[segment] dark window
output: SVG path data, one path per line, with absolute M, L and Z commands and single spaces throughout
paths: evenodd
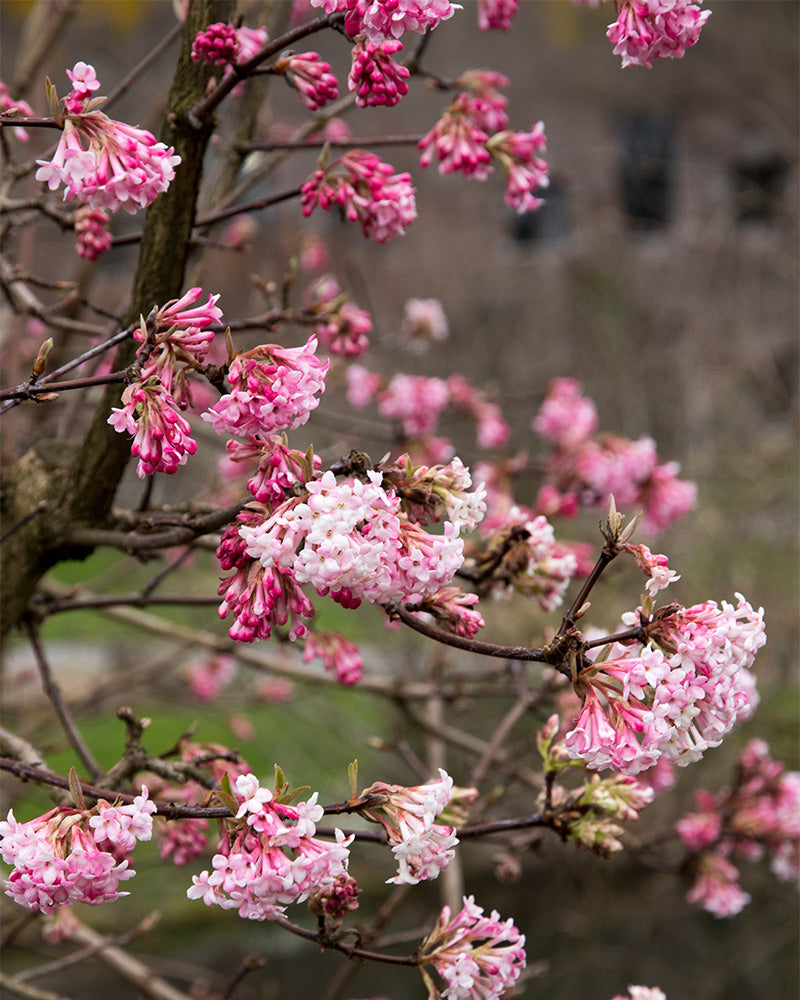
M 776 154 L 763 158 L 735 164 L 733 168 L 733 177 L 736 207 L 736 220 L 741 223 L 752 222 L 773 222 L 780 213 L 780 201 L 782 197 L 789 168 L 788 162 Z
M 624 212 L 633 225 L 652 227 L 665 224 L 669 221 L 673 200 L 672 163 L 673 159 L 673 131 L 671 122 L 665 116 L 654 114 L 632 114 L 620 118 L 619 131 L 622 148 L 620 175 Z

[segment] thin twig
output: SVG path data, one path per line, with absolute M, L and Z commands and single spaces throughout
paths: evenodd
M 14 977 L 0 971 L 0 987 L 10 995 L 25 1000 L 71 1000 L 63 994 L 58 994 L 48 990 L 41 989 L 20 981 L 18 977 Z
M 53 676 L 47 659 L 38 629 L 34 622 L 29 617 L 25 624 L 37 664 L 45 693 L 49 699 L 71 746 L 93 779 L 97 779 L 102 773 L 102 769 L 97 763 L 85 742 L 67 706 L 62 697 L 60 689 Z
M 548 662 L 545 650 L 538 648 L 507 646 L 480 641 L 459 636 L 423 622 L 398 602 L 387 602 L 383 606 L 390 618 L 398 619 L 414 630 L 429 638 L 446 645 L 476 654 L 513 660 L 544 662 Z M 558 665 L 554 665 L 558 669 L 563 669 Z
M 157 60 L 160 56 L 180 35 L 183 26 L 181 22 L 177 22 L 165 36 L 151 48 L 147 55 L 134 67 L 127 74 L 113 89 L 106 98 L 101 110 L 105 111 L 109 107 L 130 88 L 133 82 L 153 63 Z
M 312 931 L 295 924 L 283 917 L 276 917 L 273 922 L 295 935 L 319 944 L 323 949 L 332 949 L 337 950 L 352 958 L 360 958 L 383 963 L 416 967 L 419 963 L 415 956 L 397 956 L 371 951 L 348 945 L 343 941 L 328 937 L 318 931 Z

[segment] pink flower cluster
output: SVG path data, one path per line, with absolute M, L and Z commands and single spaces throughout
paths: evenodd
M 320 60 L 319 53 L 311 51 L 299 54 L 292 54 L 278 60 L 271 68 L 274 72 L 285 77 L 289 84 L 295 88 L 306 106 L 314 112 L 338 96 L 338 82 L 328 63 Z
M 180 299 L 172 300 L 158 310 L 148 329 L 137 328 L 132 336 L 143 346 L 138 350 L 141 366 L 141 382 L 155 377 L 181 410 L 193 405 L 188 375 L 204 361 L 216 333 L 209 327 L 222 320 L 222 311 L 216 305 L 220 295 L 210 295 L 205 303 L 196 305 L 204 293 L 201 287 L 192 287 Z
M 637 563 L 647 578 L 645 588 L 649 597 L 654 598 L 658 592 L 667 588 L 669 584 L 680 579 L 679 575 L 669 568 L 667 556 L 659 554 L 653 554 L 647 546 L 642 544 L 636 546 L 628 544 L 624 548 L 633 554 Z
M 275 801 L 270 790 L 260 786 L 254 774 L 240 775 L 235 782 L 236 797 L 240 803 L 236 818 L 239 822 L 235 830 L 224 835 L 212 860 L 212 870 L 193 876 L 193 885 L 186 891 L 189 899 L 202 899 L 206 906 L 218 905 L 225 909 L 237 909 L 240 917 L 253 920 L 270 920 L 283 915 L 288 904 L 302 902 L 313 895 L 320 903 L 328 897 L 347 897 L 351 908 L 356 905 L 354 880 L 348 875 L 349 845 L 352 841 L 337 830 L 335 843 L 328 844 L 315 837 L 316 823 L 324 814 L 315 794 L 307 801 L 288 806 Z
M 450 907 L 443 908 L 432 931 L 420 948 L 420 966 L 432 965 L 446 985 L 441 995 L 445 1000 L 498 1000 L 513 987 L 526 965 L 525 937 L 521 935 L 511 919 L 503 922 L 496 910 L 487 918 L 471 896 L 464 898 L 462 910 L 453 917 Z M 440 995 L 424 967 L 422 973 L 431 998 Z
M 291 568 L 274 565 L 267 568 L 257 559 L 248 556 L 244 539 L 240 535 L 240 530 L 247 526 L 259 526 L 263 521 L 263 515 L 247 509 L 239 513 L 237 520 L 225 530 L 216 553 L 223 571 L 234 570 L 232 575 L 222 579 L 217 592 L 223 599 L 218 610 L 219 617 L 225 619 L 231 612 L 235 620 L 229 630 L 230 637 L 238 642 L 249 643 L 257 639 L 270 639 L 272 627 L 290 625 L 289 638 L 293 641 L 309 634 L 304 622 L 314 617 L 314 607 L 303 592 Z
M 481 614 L 473 608 L 479 601 L 479 595 L 474 593 L 464 593 L 459 587 L 445 587 L 431 595 L 426 595 L 419 600 L 406 602 L 408 609 L 419 615 L 426 615 L 432 617 L 436 625 L 456 635 L 469 638 L 474 637 L 480 629 L 485 628 L 485 622 Z
M 127 386 L 122 395 L 122 408 L 113 408 L 108 421 L 118 432 L 133 433 L 132 455 L 139 458 L 137 474 L 141 478 L 159 471 L 172 475 L 197 448 L 189 423 L 176 409 L 185 409 L 193 403 L 187 374 L 199 366 L 206 354 L 215 333 L 207 327 L 221 319 L 222 312 L 215 304 L 219 296 L 210 296 L 205 304 L 194 306 L 202 294 L 202 288 L 194 287 L 177 300 L 172 300 L 155 312 L 150 321 L 134 331 L 133 337 L 142 344 L 138 352 L 141 364 L 140 379 Z
M 446 0 L 310 0 L 312 7 L 322 8 L 329 14 L 345 12 L 344 25 L 350 38 L 365 34 L 370 43 L 377 44 L 388 38 L 398 38 L 408 31 L 422 33 L 437 26 L 441 21 L 450 18 L 459 6 Z
M 431 433 L 435 428 L 440 414 L 447 406 L 450 398 L 446 382 L 440 378 L 410 375 L 399 373 L 392 377 L 385 389 L 378 393 L 378 410 L 382 417 L 398 420 L 405 437 L 416 437 Z
M 302 348 L 286 348 L 272 344 L 262 345 L 246 353 L 237 354 L 229 365 L 227 377 L 231 392 L 222 396 L 203 416 L 204 420 L 210 421 L 217 433 L 256 438 L 303 425 L 319 402 L 317 394 L 323 392 L 329 362 L 320 360 L 316 355 L 317 341 L 312 335 Z
M 258 463 L 247 483 L 247 488 L 256 500 L 266 505 L 275 505 L 283 501 L 288 490 L 309 478 L 312 471 L 322 465 L 319 456 L 313 455 L 310 460 L 308 454 L 288 448 L 284 434 L 265 438 L 251 436 L 245 443 L 230 439 L 226 443 L 227 456 L 225 471 L 232 478 L 237 465 L 241 463 Z
M 567 752 L 593 769 L 611 768 L 632 775 L 649 768 L 663 755 L 681 767 L 700 759 L 706 749 L 717 746 L 735 724 L 749 717 L 758 701 L 751 669 L 756 653 L 766 642 L 762 609 L 757 612 L 738 594 L 738 604 L 708 602 L 688 608 L 671 605 L 655 615 L 647 629 L 652 641 L 645 646 L 612 644 L 603 654 L 608 657 L 588 664 L 577 675 L 576 689 L 583 698 L 583 705 L 572 730 L 565 737 Z M 622 617 L 627 625 L 639 624 L 645 619 L 639 611 Z
M 468 413 L 475 419 L 477 426 L 477 442 L 481 448 L 501 447 L 508 440 L 511 430 L 497 405 L 488 401 L 482 392 L 469 384 L 462 375 L 452 375 L 446 381 L 433 377 L 396 374 L 388 382 L 381 376 L 371 373 L 359 365 L 350 365 L 347 371 L 347 399 L 353 407 L 362 408 L 376 395 L 380 416 L 397 420 L 404 437 L 419 440 L 428 447 L 425 453 L 438 462 L 449 448 L 448 458 L 453 455 L 452 447 L 448 441 L 430 437 L 435 430 L 441 413 L 450 405 Z
M 348 89 L 356 94 L 356 103 L 359 107 L 382 106 L 390 107 L 396 105 L 404 95 L 408 93 L 408 85 L 406 81 L 410 75 L 409 68 L 394 61 L 391 57 L 404 48 L 398 40 L 387 40 L 377 44 L 364 40 L 358 40 L 353 47 L 351 68 L 348 80 Z
M 78 62 L 69 74 L 76 88 L 64 99 L 66 113 L 62 134 L 53 158 L 49 161 L 38 160 L 37 180 L 46 182 L 52 191 L 61 184 L 65 186 L 64 200 L 69 201 L 76 197 L 91 208 L 111 212 L 123 209 L 131 213 L 147 206 L 168 187 L 174 176 L 174 168 L 181 162 L 172 147 L 167 147 L 147 131 L 113 120 L 98 110 L 85 110 L 85 104 L 98 84 L 92 67 Z
M 666 1000 L 666 995 L 659 987 L 649 987 L 641 985 L 630 985 L 628 988 L 628 995 L 616 995 L 612 1000 Z
M 633 65 L 652 66 L 651 60 L 661 58 L 682 59 L 686 48 L 693 46 L 698 41 L 700 33 L 711 12 L 685 0 L 622 0 L 617 5 L 619 12 L 617 20 L 608 27 L 607 36 L 614 45 L 614 54 L 622 56 L 622 68 Z
M 439 119 L 417 145 L 421 152 L 420 163 L 422 167 L 428 167 L 436 156 L 440 175 L 447 175 L 459 171 L 470 179 L 485 180 L 492 169 L 492 157 L 486 147 L 489 136 L 474 118 L 475 99 L 467 93 L 461 93 L 444 111 Z
M 209 824 L 208 820 L 201 818 L 181 818 L 158 824 L 155 828 L 155 835 L 161 859 L 181 867 L 205 853 Z M 191 762 L 218 782 L 228 775 L 230 779 L 250 771 L 249 766 L 225 746 L 211 743 L 193 743 L 182 737 L 180 744 L 180 756 L 182 761 Z M 158 797 L 170 802 L 199 806 L 203 805 L 208 793 L 207 787 L 191 779 L 181 786 L 172 785 L 160 777 L 153 774 L 148 776 L 148 783 Z
M 360 796 L 377 796 L 381 800 L 378 805 L 363 810 L 364 817 L 383 826 L 398 866 L 398 874 L 386 882 L 397 884 L 417 884 L 421 881 L 435 879 L 448 867 L 454 856 L 454 848 L 459 842 L 452 827 L 435 823 L 435 819 L 443 812 L 452 798 L 453 790 L 453 779 L 440 767 L 438 781 L 419 786 L 407 787 L 376 781 L 362 792 Z
M 478 0 L 478 13 L 479 27 L 481 31 L 496 30 L 508 31 L 511 27 L 512 22 L 517 10 L 519 0 Z
M 195 62 L 204 62 L 213 66 L 225 66 L 225 76 L 232 72 L 232 64 L 249 61 L 268 41 L 268 34 L 265 28 L 250 28 L 243 26 L 235 27 L 224 22 L 216 22 L 197 34 L 193 42 L 191 57 Z
M 449 332 L 448 322 L 443 308 L 439 300 L 412 298 L 405 303 L 401 329 L 404 346 L 418 353 L 424 352 L 431 343 L 447 339 Z
M 316 658 L 321 659 L 326 669 L 334 674 L 339 682 L 344 685 L 355 685 L 361 678 L 363 670 L 363 660 L 357 646 L 336 632 L 318 632 L 314 631 L 307 636 L 304 648 L 303 661 L 308 662 Z
M 13 122 L 13 116 L 20 115 L 34 117 L 34 112 L 30 105 L 24 100 L 15 100 L 11 98 L 7 85 L 0 81 L 0 115 L 3 115 L 5 123 Z M 16 127 L 14 135 L 22 142 L 26 142 L 29 138 L 28 132 L 22 127 Z
M 329 470 L 319 479 L 306 483 L 306 495 L 286 500 L 261 522 L 239 528 L 247 556 L 258 560 L 266 571 L 291 572 L 298 583 L 310 583 L 322 596 L 329 594 L 346 607 L 357 607 L 361 601 L 382 602 L 401 600 L 410 595 L 434 591 L 449 583 L 462 561 L 463 544 L 455 524 L 447 522 L 442 535 L 430 535 L 403 514 L 396 493 L 383 489 L 380 472 L 367 472 L 367 482 L 355 479 L 339 483 Z
M 137 474 L 140 478 L 160 472 L 173 475 L 179 466 L 185 464 L 188 455 L 196 453 L 197 443 L 190 435 L 191 428 L 187 420 L 174 408 L 175 402 L 166 390 L 154 379 L 147 383 L 133 382 L 122 393 L 122 407 L 112 409 L 108 422 L 118 433 L 127 432 L 134 435 L 131 450 L 133 456 L 138 458 Z
M 579 503 L 601 509 L 607 507 L 609 494 L 613 494 L 618 508 L 632 507 L 642 509 L 644 530 L 654 532 L 662 531 L 693 508 L 697 496 L 694 483 L 676 478 L 679 466 L 673 462 L 659 465 L 654 441 L 645 436 L 635 441 L 607 434 L 595 435 L 597 412 L 591 400 L 582 396 L 580 384 L 575 379 L 559 378 L 553 380 L 538 415 L 532 422 L 533 430 L 551 441 L 554 447 L 546 462 L 547 484 L 567 499 L 572 495 Z
M 543 205 L 543 200 L 534 196 L 533 191 L 549 186 L 549 166 L 538 154 L 546 151 L 546 142 L 543 123 L 540 121 L 532 126 L 528 133 L 505 130 L 494 135 L 487 141 L 487 148 L 493 158 L 499 161 L 506 175 L 506 187 L 505 202 L 519 213 L 535 210 Z
M 373 330 L 371 315 L 365 310 L 361 309 L 343 293 L 336 279 L 331 275 L 324 275 L 315 281 L 306 292 L 306 310 L 313 315 L 319 315 L 323 321 L 314 326 L 314 330 L 323 348 L 334 354 L 347 358 L 358 358 L 369 346 L 368 334 Z
M 602 778 L 594 773 L 578 789 L 568 790 L 556 783 L 550 791 L 550 808 L 558 815 L 559 829 L 563 837 L 604 857 L 623 848 L 620 838 L 623 832 L 622 822 L 636 821 L 642 809 L 653 801 L 655 791 L 632 776 L 616 774 Z M 572 761 L 562 742 L 556 739 L 560 725 L 559 715 L 553 714 L 537 736 L 537 743 L 546 771 L 560 772 L 571 765 Z M 539 806 L 544 810 L 546 798 L 544 791 L 539 795 Z
M 371 152 L 355 149 L 347 152 L 330 166 L 320 166 L 302 186 L 302 213 L 308 217 L 317 206 L 328 212 L 335 206 L 339 206 L 346 220 L 359 222 L 364 235 L 382 243 L 402 233 L 417 216 L 414 190 L 409 173 L 395 174 L 393 167 Z
M 676 825 L 676 829 L 689 851 L 696 856 L 693 860 L 696 882 L 687 897 L 718 917 L 734 916 L 750 899 L 738 884 L 739 872 L 729 859 L 732 854 L 753 862 L 769 855 L 772 872 L 782 881 L 798 882 L 800 878 L 800 772 L 787 772 L 782 764 L 771 758 L 768 745 L 761 739 L 753 739 L 747 744 L 740 761 L 734 786 L 715 795 L 703 790 L 695 792 L 698 811 L 685 815 Z
M 509 85 L 509 79 L 497 71 L 486 69 L 467 70 L 458 78 L 458 84 L 466 88 L 473 98 L 465 108 L 475 125 L 489 134 L 493 134 L 507 128 L 509 121 L 506 109 L 508 98 L 500 91 Z
M 218 653 L 212 653 L 193 663 L 186 669 L 185 676 L 194 696 L 201 701 L 214 701 L 222 691 L 231 684 L 236 674 L 237 668 L 236 660 L 230 655 Z
M 430 165 L 435 156 L 439 164 L 439 172 L 444 175 L 459 171 L 470 179 L 484 181 L 493 170 L 493 161 L 497 161 L 503 169 L 506 179 L 505 201 L 519 213 L 537 209 L 543 202 L 532 193 L 549 185 L 549 167 L 539 154 L 546 150 L 543 122 L 536 123 L 529 132 L 514 132 L 506 129 L 505 98 L 497 93 L 496 87 L 504 85 L 505 78 L 487 71 L 473 71 L 461 81 L 477 88 L 477 96 L 462 91 L 445 110 L 439 120 L 417 145 L 421 152 L 420 162 L 423 167 Z M 489 131 L 500 126 L 501 130 L 489 136 Z
M 74 224 L 77 237 L 76 253 L 85 259 L 95 260 L 109 249 L 112 243 L 112 237 L 107 227 L 110 219 L 108 213 L 84 206 L 77 210 Z
M 483 566 L 492 568 L 488 576 L 480 575 L 481 585 L 499 595 L 509 595 L 513 590 L 537 601 L 543 610 L 552 611 L 561 605 L 566 590 L 578 569 L 578 560 L 569 546 L 556 541 L 553 527 L 543 515 L 534 515 L 527 509 L 514 506 L 507 511 L 502 526 L 490 532 L 480 553 L 473 556 L 479 575 Z
M 192 45 L 191 58 L 197 62 L 204 62 L 210 65 L 221 66 L 237 62 L 240 47 L 235 26 L 222 22 L 215 22 L 197 34 Z
M 152 833 L 152 816 L 157 806 L 149 800 L 147 787 L 142 786 L 141 794 L 129 805 L 112 806 L 103 799 L 89 811 L 58 807 L 26 823 L 19 823 L 10 810 L 6 821 L 0 822 L 0 853 L 5 863 L 14 867 L 5 884 L 5 893 L 22 906 L 48 914 L 56 907 L 83 903 L 95 905 L 115 900 L 128 893 L 119 892 L 119 883 L 132 877 L 136 873 L 129 866 L 128 856 L 138 841 L 150 840 Z

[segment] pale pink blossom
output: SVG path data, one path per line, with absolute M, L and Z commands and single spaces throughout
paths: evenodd
M 255 438 L 298 427 L 306 422 L 319 403 L 318 394 L 323 392 L 329 362 L 321 360 L 316 354 L 317 340 L 312 335 L 302 348 L 286 348 L 273 344 L 262 345 L 250 351 L 235 355 L 228 367 L 227 379 L 232 391 L 224 395 L 203 415 L 203 419 L 209 421 L 217 432 Z
M 609 494 L 613 494 L 618 508 L 632 507 L 643 512 L 642 526 L 646 531 L 660 532 L 692 509 L 696 499 L 695 484 L 677 478 L 677 463 L 658 464 L 655 442 L 646 435 L 635 441 L 610 434 L 596 434 L 597 413 L 591 400 L 582 396 L 579 383 L 570 379 L 557 379 L 552 382 L 546 398 L 532 426 L 535 431 L 553 442 L 555 448 L 545 461 L 546 484 L 562 495 L 576 497 L 579 503 L 601 509 L 607 509 Z
M 270 638 L 273 626 L 290 625 L 289 638 L 293 641 L 308 635 L 308 629 L 304 622 L 314 617 L 314 607 L 304 593 L 291 569 L 273 565 L 268 568 L 245 552 L 245 542 L 238 532 L 243 525 L 259 525 L 262 519 L 256 512 L 244 510 L 238 516 L 237 520 L 224 531 L 216 554 L 223 571 L 234 570 L 232 575 L 222 579 L 217 592 L 223 598 L 217 613 L 222 620 L 232 613 L 234 621 L 229 630 L 230 637 L 238 642 L 247 643 Z
M 306 312 L 320 316 L 321 322 L 313 328 L 323 348 L 346 359 L 360 356 L 369 346 L 368 334 L 373 330 L 371 315 L 365 310 L 361 309 L 343 293 L 336 279 L 331 275 L 324 275 L 315 281 L 304 294 Z
M 78 88 L 65 98 L 66 113 L 60 140 L 51 161 L 38 160 L 39 168 L 36 179 L 47 183 L 51 191 L 61 184 L 65 186 L 64 201 L 78 199 L 94 209 L 113 212 L 122 208 L 131 213 L 147 206 L 168 187 L 174 176 L 174 168 L 181 162 L 172 147 L 167 147 L 148 132 L 111 119 L 99 110 L 83 110 L 97 82 L 92 67 L 78 62 L 73 70 Z
M 118 891 L 120 882 L 135 876 L 126 856 L 139 840 L 149 840 L 152 834 L 152 815 L 156 807 L 149 799 L 147 788 L 143 787 L 130 805 L 114 806 L 103 800 L 90 810 L 79 810 L 66 807 L 56 808 L 26 823 L 19 823 L 11 810 L 6 821 L 0 822 L 0 855 L 13 869 L 5 884 L 5 893 L 22 906 L 49 914 L 57 907 L 83 903 L 95 905 L 115 900 L 128 893 Z
M 303 661 L 308 662 L 315 658 L 322 659 L 326 670 L 333 673 L 341 685 L 355 685 L 361 678 L 363 670 L 363 660 L 357 646 L 336 632 L 322 632 L 312 631 L 306 639 L 304 648 Z
M 447 868 L 454 856 L 454 847 L 459 843 L 452 828 L 435 822 L 451 800 L 453 788 L 452 778 L 440 767 L 438 781 L 419 786 L 409 787 L 389 784 L 379 781 L 372 784 L 361 793 L 361 797 L 378 796 L 377 804 L 362 811 L 365 818 L 382 825 L 386 833 L 398 866 L 398 874 L 386 881 L 396 884 L 417 884 L 421 881 L 434 879 Z
M 357 607 L 361 600 L 382 603 L 436 590 L 450 583 L 463 558 L 463 543 L 454 524 L 447 522 L 441 535 L 431 535 L 402 515 L 396 493 L 382 489 L 380 473 L 367 472 L 367 483 L 358 479 L 338 483 L 330 470 L 319 479 L 306 483 L 306 496 L 289 499 L 259 524 L 241 526 L 240 534 L 250 558 L 259 560 L 266 571 L 291 571 L 299 583 L 311 583 L 322 596 L 329 594 L 346 607 Z
M 370 372 L 362 366 L 357 364 L 349 364 L 346 373 L 347 387 L 347 399 L 350 405 L 356 408 L 363 408 L 368 404 L 375 394 L 385 383 L 384 378 L 376 373 Z
M 633 554 L 638 565 L 643 571 L 648 579 L 645 588 L 649 597 L 654 598 L 658 592 L 667 588 L 669 584 L 682 578 L 669 568 L 667 556 L 658 554 L 653 554 L 646 545 L 628 545 L 624 548 Z
M 383 105 L 389 107 L 396 105 L 408 91 L 407 79 L 411 73 L 407 67 L 395 61 L 391 57 L 403 49 L 402 44 L 396 40 L 388 40 L 377 44 L 359 39 L 353 47 L 351 68 L 348 80 L 348 89 L 356 94 L 356 104 L 361 107 L 378 106 Z
M 695 884 L 686 897 L 688 902 L 701 904 L 707 911 L 719 918 L 732 917 L 739 913 L 749 902 L 751 897 L 743 891 L 738 881 L 740 872 L 721 851 L 708 851 L 701 854 L 698 859 Z
M 499 595 L 510 595 L 512 590 L 537 600 L 542 610 L 551 611 L 560 606 L 567 588 L 577 570 L 577 561 L 573 552 L 556 541 L 553 527 L 543 515 L 534 516 L 531 511 L 515 505 L 506 511 L 502 526 L 489 532 L 480 561 L 493 567 L 491 575 L 483 582 Z
M 659 987 L 650 987 L 639 985 L 632 985 L 627 988 L 629 992 L 627 996 L 619 995 L 615 996 L 612 1000 L 666 1000 L 666 995 Z
M 763 611 L 756 612 L 739 594 L 737 607 L 710 602 L 687 609 L 671 606 L 649 628 L 651 643 L 644 647 L 612 645 L 606 658 L 584 666 L 576 681 L 584 703 L 572 730 L 565 736 L 565 746 L 572 757 L 581 759 L 592 769 L 612 768 L 632 776 L 652 766 L 663 755 L 681 767 L 700 759 L 708 748 L 717 746 L 735 724 L 749 718 L 757 701 L 751 669 L 757 651 L 765 642 Z M 637 612 L 622 617 L 629 626 L 640 620 Z
M 748 743 L 740 759 L 733 786 L 713 795 L 705 790 L 695 792 L 697 810 L 682 817 L 675 826 L 686 848 L 696 857 L 690 860 L 698 878 L 689 899 L 699 903 L 719 916 L 733 915 L 736 906 L 746 900 L 736 884 L 738 873 L 726 859 L 733 853 L 754 863 L 768 856 L 772 870 L 778 879 L 800 883 L 800 773 L 786 771 L 781 763 L 772 759 L 767 744 L 755 738 Z
M 231 655 L 221 654 L 213 654 L 205 657 L 189 666 L 184 673 L 194 696 L 202 701 L 212 701 L 232 682 L 236 674 L 237 667 L 235 659 Z
M 431 343 L 441 341 L 447 338 L 449 334 L 448 322 L 442 306 L 438 299 L 428 299 L 410 298 L 405 304 L 401 328 L 404 344 L 413 350 L 419 352 L 426 350 Z
M 229 466 L 235 466 L 240 463 L 247 463 L 252 469 L 252 463 L 258 463 L 247 483 L 247 488 L 256 500 L 267 505 L 281 503 L 291 488 L 309 478 L 312 471 L 321 465 L 321 457 L 312 455 L 310 462 L 307 453 L 288 448 L 284 435 L 265 438 L 252 436 L 245 443 L 230 439 L 226 442 Z
M 412 437 L 430 433 L 435 429 L 440 414 L 446 407 L 450 399 L 446 381 L 435 377 L 415 376 L 398 373 L 392 377 L 385 389 L 378 393 L 378 411 L 384 417 L 397 419 L 405 436 Z
M 474 637 L 480 629 L 485 628 L 485 622 L 481 614 L 473 608 L 479 601 L 479 596 L 474 593 L 464 593 L 459 587 L 445 587 L 433 594 L 424 596 L 419 603 L 407 602 L 406 607 L 414 613 L 430 617 L 437 626 L 459 636 L 470 638 Z
M 531 426 L 535 432 L 566 449 L 574 449 L 585 442 L 596 431 L 598 420 L 597 412 L 592 399 L 582 396 L 580 385 L 574 378 L 557 378 L 551 382 L 545 399 Z
M 313 895 L 319 906 L 330 895 L 338 902 L 334 908 L 342 907 L 342 881 L 352 888 L 347 894 L 350 909 L 354 902 L 355 890 L 347 870 L 351 837 L 347 838 L 337 828 L 334 843 L 326 843 L 315 837 L 316 823 L 324 814 L 316 795 L 291 807 L 276 802 L 268 788 L 262 788 L 252 774 L 237 778 L 235 788 L 240 805 L 237 815 L 238 824 L 222 838 L 212 862 L 212 869 L 195 876 L 187 894 L 190 899 L 202 899 L 206 906 L 218 905 L 225 909 L 236 909 L 242 919 L 271 920 L 283 915 L 288 904 L 303 902 Z
M 445 984 L 445 989 L 440 993 L 444 1000 L 498 1000 L 510 990 L 517 981 L 526 964 L 525 937 L 519 933 L 512 920 L 502 921 L 496 910 L 487 918 L 483 909 L 475 904 L 474 897 L 464 897 L 462 910 L 453 917 L 450 907 L 443 908 L 432 931 L 423 943 L 420 950 L 420 966 L 432 965 Z M 431 997 L 439 995 L 429 975 L 423 967 L 422 972 Z

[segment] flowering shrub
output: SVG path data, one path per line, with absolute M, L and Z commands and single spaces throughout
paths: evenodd
M 417 969 L 431 1000 L 489 1000 L 522 991 L 544 963 L 529 961 L 521 919 L 488 915 L 466 888 L 481 860 L 468 843 L 491 842 L 500 880 L 520 878 L 523 854 L 552 840 L 603 859 L 624 853 L 638 827 L 637 857 L 692 881 L 686 898 L 719 918 L 736 915 L 749 899 L 734 861 L 766 859 L 779 882 L 797 882 L 800 865 L 800 779 L 751 738 L 728 788 L 696 793 L 696 809 L 653 835 L 648 806 L 756 712 L 766 613 L 737 592 L 734 603 L 706 599 L 690 559 L 679 574 L 651 538 L 680 523 L 698 504 L 698 491 L 650 436 L 614 433 L 572 373 L 553 379 L 545 393 L 535 349 L 515 347 L 512 362 L 534 386 L 522 402 L 502 385 L 500 322 L 480 320 L 481 372 L 418 370 L 439 355 L 458 368 L 466 342 L 464 305 L 407 285 L 395 241 L 418 218 L 417 178 L 454 190 L 451 174 L 503 184 L 507 216 L 523 221 L 541 210 L 558 166 L 559 129 L 546 161 L 545 125 L 513 128 L 512 79 L 490 67 L 438 72 L 435 49 L 462 8 L 445 0 L 307 0 L 258 25 L 227 22 L 217 2 L 176 3 L 181 55 L 159 135 L 108 117 L 114 101 L 143 77 L 159 49 L 103 99 L 95 67 L 81 60 L 65 71 L 72 89 L 62 100 L 47 80 L 47 119 L 0 83 L 0 139 L 11 168 L 0 209 L 17 262 L 0 270 L 7 303 L 26 323 L 25 336 L 4 350 L 25 381 L 0 391 L 0 414 L 21 405 L 3 496 L 4 627 L 22 629 L 75 764 L 66 778 L 45 761 L 56 741 L 37 747 L 35 722 L 2 733 L 4 771 L 52 789 L 57 805 L 25 823 L 9 812 L 0 835 L 9 901 L 48 916 L 49 941 L 89 933 L 65 907 L 119 901 L 137 841 L 155 839 L 159 861 L 187 870 L 181 897 L 283 930 L 354 962 L 378 962 Z M 277 763 L 269 786 L 237 752 L 175 728 L 161 754 L 146 746 L 147 719 L 118 707 L 127 734 L 118 761 L 101 767 L 79 724 L 82 708 L 108 705 L 102 684 L 87 694 L 55 683 L 43 631 L 45 619 L 73 609 L 108 611 L 146 635 L 165 636 L 180 645 L 152 664 L 150 646 L 135 644 L 156 698 L 191 699 L 200 732 L 224 713 L 235 737 L 278 757 L 279 727 L 256 728 L 256 701 L 288 719 L 297 769 L 324 762 L 316 727 L 337 724 L 337 747 L 363 741 L 355 709 L 343 723 L 307 714 L 302 729 L 289 714 L 310 684 L 350 702 L 353 688 L 397 707 L 397 723 L 370 708 L 363 753 L 393 754 L 408 777 L 390 781 L 390 766 L 359 791 L 358 760 L 348 764 L 348 786 L 324 792 L 291 786 Z M 620 0 L 607 36 L 625 68 L 681 57 L 696 43 L 711 12 L 681 0 Z M 73 283 L 39 276 L 21 234 L 32 220 L 76 233 L 83 278 Z M 104 547 L 116 553 L 121 570 L 102 595 L 48 571 Z M 422 882 L 438 882 L 441 898 L 404 956 L 392 948 L 413 935 L 383 930 Z M 94 278 L 123 281 L 108 263 L 128 244 L 138 244 L 138 265 L 118 315 Z M 512 31 L 517 23 L 517 0 L 480 0 L 472 14 L 480 31 Z M 146 962 L 114 952 L 116 970 L 149 996 L 175 994 Z M 430 95 L 419 130 L 369 136 L 369 124 Z M 288 124 L 260 112 L 265 101 L 287 86 L 296 92 Z M 628 1000 L 665 1000 L 660 986 L 630 986 Z M 117 210 L 141 216 L 141 229 L 118 230 Z M 359 232 L 370 241 L 362 270 L 351 247 Z M 390 893 L 373 921 L 365 902 L 378 890 Z M 570 525 L 603 516 L 590 541 Z M 268 235 L 258 228 L 262 211 L 280 206 Z M 646 387 L 661 414 L 670 402 L 656 384 Z M 406 147 L 408 170 L 395 169 L 391 146 Z M 8 132 L 36 150 L 24 162 Z M 356 109 L 364 131 L 338 117 Z M 123 473 L 133 457 L 143 487 Z M 105 938 L 89 950 L 100 957 L 112 948 Z M 636 377 L 622 359 L 618 384 Z M 118 585 L 135 561 L 137 583 Z M 35 138 L 57 131 L 54 151 Z M 447 182 L 421 172 L 434 163 Z M 24 356 L 44 328 L 51 336 Z M 457 252 L 441 268 L 460 270 Z

